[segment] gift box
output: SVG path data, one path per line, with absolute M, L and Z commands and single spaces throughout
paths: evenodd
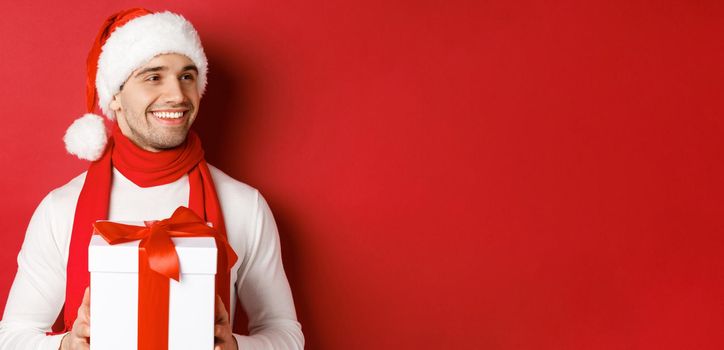
M 146 313 L 143 317 L 151 316 L 152 321 L 158 313 L 168 312 L 168 322 L 167 333 L 153 331 L 151 335 L 155 337 L 168 337 L 168 349 L 213 349 L 214 340 L 215 275 L 217 270 L 217 248 L 213 237 L 195 237 L 171 238 L 178 258 L 178 281 L 165 277 L 169 284 L 166 296 L 148 298 L 144 296 L 145 305 L 139 305 L 139 287 L 142 294 L 150 291 L 143 291 L 144 275 L 156 274 L 156 280 L 160 275 L 154 271 L 138 267 L 145 261 L 139 258 L 139 240 L 110 244 L 101 235 L 94 235 L 89 246 L 89 266 L 91 286 L 90 321 L 91 340 L 89 345 L 92 350 L 139 349 L 139 313 Z M 143 337 L 148 337 L 149 332 L 141 330 Z M 161 307 L 167 300 L 168 309 Z M 160 289 L 155 287 L 146 289 Z

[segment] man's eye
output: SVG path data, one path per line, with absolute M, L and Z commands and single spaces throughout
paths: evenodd
M 194 78 L 193 74 L 184 74 L 183 76 L 182 74 L 182 79 L 189 80 L 193 80 Z
M 149 77 L 145 79 L 148 81 L 156 81 L 160 79 L 157 75 L 152 75 L 154 76 L 149 76 Z

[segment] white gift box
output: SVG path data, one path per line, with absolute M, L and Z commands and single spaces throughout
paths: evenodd
M 138 290 L 138 241 L 109 245 L 100 235 L 93 235 L 89 248 L 89 266 L 91 285 L 90 321 L 91 341 L 90 350 L 137 350 Z M 180 263 L 180 282 L 170 279 L 169 298 L 169 319 L 168 350 L 204 349 L 212 349 L 214 341 L 215 278 L 217 260 L 217 249 L 214 239 L 210 237 L 196 237 L 192 238 L 172 238 Z

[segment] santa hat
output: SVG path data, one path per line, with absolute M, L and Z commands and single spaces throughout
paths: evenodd
M 198 70 L 197 84 L 200 95 L 204 93 L 207 81 L 208 62 L 202 47 L 198 34 L 190 22 L 180 15 L 168 11 L 155 13 L 142 8 L 132 8 L 112 15 L 105 21 L 98 34 L 88 55 L 87 62 L 87 80 L 86 85 L 87 113 L 73 122 L 66 132 L 64 139 L 67 151 L 83 159 L 93 161 L 99 159 L 105 148 L 107 141 L 107 133 L 103 118 L 93 112 L 96 104 L 109 120 L 115 120 L 115 113 L 109 105 L 115 95 L 133 71 L 142 66 L 159 54 L 174 53 L 185 55 L 195 64 Z

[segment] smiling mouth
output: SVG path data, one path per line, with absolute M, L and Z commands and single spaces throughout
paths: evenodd
M 184 115 L 187 111 L 180 111 L 176 112 L 151 112 L 155 117 L 165 119 L 177 119 L 183 117 Z
M 153 111 L 148 113 L 156 118 L 155 119 L 166 125 L 175 125 L 183 123 L 188 117 L 190 110 L 186 110 L 182 111 Z

